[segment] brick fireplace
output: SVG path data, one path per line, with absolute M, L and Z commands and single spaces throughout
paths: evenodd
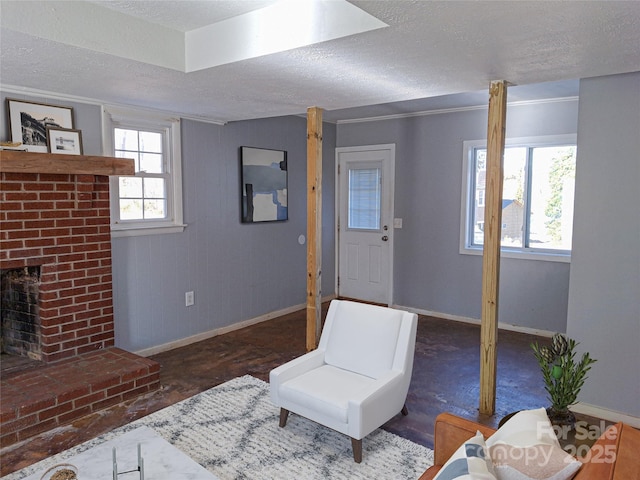
M 0 269 L 4 270 L 40 267 L 39 293 L 40 351 L 38 358 L 45 362 L 57 361 L 91 351 L 114 346 L 114 329 L 112 295 L 110 225 L 108 186 L 108 177 L 88 175 L 28 174 L 4 173 L 2 181 L 1 227 L 0 246 Z
M 109 177 L 105 175 L 42 173 L 12 173 L 3 166 L 0 188 L 0 270 L 13 278 L 25 273 L 29 296 L 37 298 L 35 307 L 16 307 L 36 312 L 24 321 L 37 323 L 27 333 L 7 334 L 20 337 L 29 336 L 29 345 L 7 348 L 7 353 L 27 356 L 43 363 L 34 370 L 2 375 L 1 443 L 3 447 L 125 400 L 153 390 L 159 386 L 159 364 L 114 347 L 114 319 L 113 315 L 109 194 Z

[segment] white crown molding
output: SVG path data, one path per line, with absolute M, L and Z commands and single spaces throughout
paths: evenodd
M 66 102 L 70 102 L 98 106 L 108 106 L 130 111 L 143 112 L 147 112 L 155 116 L 159 114 L 168 117 L 177 117 L 183 119 L 190 120 L 219 125 L 224 125 L 228 123 L 227 121 L 198 116 L 179 112 L 175 112 L 127 104 L 119 104 L 98 99 L 60 93 L 12 85 L 0 84 L 0 91 L 6 94 L 45 98 L 51 100 Z
M 0 84 L 0 91 L 17 95 L 25 95 L 63 101 L 101 106 L 106 105 L 125 109 L 155 113 L 159 113 L 169 116 L 177 116 L 184 119 L 219 125 L 226 125 L 228 121 L 182 113 L 150 108 L 127 104 L 118 104 L 98 99 L 65 94 L 54 92 L 11 85 Z M 449 108 L 380 116 L 347 119 L 332 121 L 324 120 L 325 122 L 338 125 L 343 124 L 372 122 L 417 117 L 469 111 L 486 110 L 488 105 Z M 509 107 L 570 102 L 575 102 L 579 100 L 577 96 L 512 102 L 507 103 Z M 307 118 L 302 113 L 298 117 Z
M 358 118 L 338 120 L 334 123 L 341 124 L 359 123 L 368 122 L 381 121 L 424 116 L 452 113 L 481 110 L 488 110 L 488 105 L 482 105 L 459 107 L 439 109 L 429 110 L 399 114 L 385 115 L 373 117 Z M 578 96 L 573 96 L 569 97 L 562 97 L 546 99 L 508 102 L 508 107 L 515 107 L 531 105 L 550 104 L 554 103 L 573 102 L 580 100 Z

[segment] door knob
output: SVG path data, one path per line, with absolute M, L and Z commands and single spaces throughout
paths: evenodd
M 381 237 L 382 241 L 386 241 L 384 242 L 388 241 L 388 237 L 389 236 L 385 235 Z

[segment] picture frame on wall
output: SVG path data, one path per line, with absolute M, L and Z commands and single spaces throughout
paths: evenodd
M 48 127 L 60 129 L 74 129 L 73 112 L 73 107 L 59 106 L 42 103 L 6 98 L 7 105 L 10 135 L 13 142 L 21 142 L 28 151 L 45 153 L 48 151 L 47 132 Z
M 283 221 L 288 220 L 288 184 L 287 151 L 257 148 L 244 146 L 240 148 L 241 168 L 241 183 L 242 223 L 249 223 Z
M 59 154 L 82 155 L 83 153 L 82 138 L 81 131 L 76 129 L 69 129 L 53 127 L 47 127 L 47 144 L 48 152 L 54 154 Z

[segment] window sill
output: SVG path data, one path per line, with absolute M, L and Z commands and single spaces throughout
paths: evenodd
M 524 260 L 545 261 L 563 263 L 571 263 L 571 255 L 546 252 L 515 251 L 509 250 L 501 250 L 500 255 L 501 258 L 506 258 Z M 464 247 L 460 249 L 459 253 L 465 255 L 471 255 L 482 256 L 483 252 L 482 248 L 474 248 Z
M 187 225 L 185 224 L 180 224 L 178 225 L 174 225 L 158 226 L 158 225 L 142 227 L 131 227 L 123 228 L 120 226 L 111 226 L 111 234 L 112 238 L 128 237 L 163 234 L 179 233 L 183 232 Z

